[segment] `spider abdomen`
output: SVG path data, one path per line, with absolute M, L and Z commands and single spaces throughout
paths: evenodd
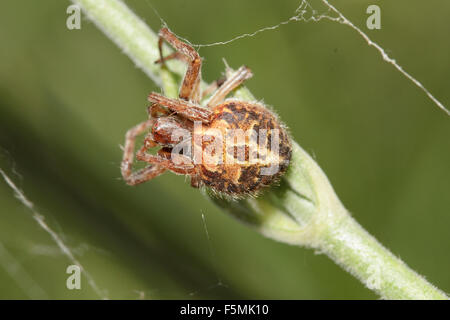
M 203 160 L 197 170 L 201 182 L 215 191 L 237 197 L 252 194 L 257 194 L 263 187 L 268 186 L 278 180 L 288 167 L 291 155 L 291 143 L 285 128 L 273 113 L 260 104 L 233 100 L 229 100 L 213 108 L 213 116 L 211 122 L 202 128 L 202 134 L 203 138 L 201 146 L 203 153 Z M 217 133 L 220 133 L 221 141 L 217 141 Z M 220 143 L 213 146 L 211 145 L 215 143 Z

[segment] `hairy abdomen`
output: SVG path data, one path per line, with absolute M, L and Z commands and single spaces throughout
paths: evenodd
M 202 183 L 217 192 L 239 197 L 240 195 L 257 194 L 263 187 L 268 186 L 275 182 L 287 169 L 291 155 L 291 146 L 288 134 L 275 115 L 260 104 L 229 100 L 224 103 L 215 107 L 213 119 L 209 126 L 203 126 L 202 131 L 203 141 L 201 145 L 203 152 L 203 162 L 198 168 Z M 218 141 L 216 135 L 219 131 L 223 141 Z M 200 149 L 200 144 L 195 146 Z

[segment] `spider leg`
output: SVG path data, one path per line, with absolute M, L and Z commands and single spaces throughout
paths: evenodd
M 191 186 L 195 188 L 199 188 L 201 184 L 201 182 L 198 176 L 194 175 L 192 176 L 191 177 Z
M 201 99 L 203 100 L 205 97 L 211 94 L 216 91 L 219 87 L 223 85 L 223 84 L 226 80 L 226 77 L 223 77 L 215 81 L 210 84 L 203 90 Z
M 150 128 L 154 124 L 154 119 L 150 119 L 137 125 L 129 130 L 126 134 L 125 144 L 123 158 L 121 168 L 122 175 L 127 184 L 132 185 L 139 184 L 154 178 L 159 175 L 166 171 L 166 168 L 161 166 L 155 165 L 151 165 L 138 171 L 132 172 L 132 165 L 134 158 L 134 150 L 136 137 L 142 133 Z M 157 145 L 152 140 L 146 139 L 144 148 L 148 149 L 148 148 Z
M 156 93 L 151 93 L 148 97 L 149 101 L 166 107 L 171 110 L 179 114 L 192 121 L 200 121 L 204 123 L 209 123 L 212 115 L 211 111 L 203 107 L 197 105 L 191 102 L 177 99 L 168 98 L 160 94 Z
M 159 41 L 160 53 L 162 49 L 162 41 L 165 40 L 176 49 L 176 51 L 183 55 L 188 62 L 188 66 L 180 91 L 179 96 L 181 99 L 195 102 L 199 102 L 200 96 L 201 65 L 202 61 L 196 50 L 189 45 L 179 40 L 168 28 L 162 28 L 159 32 L 160 39 Z M 171 58 L 179 58 L 178 54 L 173 54 Z M 160 59 L 164 61 L 168 59 L 168 57 Z
M 141 148 L 136 155 L 136 159 L 147 162 L 153 165 L 159 166 L 172 171 L 178 174 L 189 175 L 195 175 L 196 171 L 195 167 L 190 158 L 181 154 L 172 154 L 170 148 L 163 148 L 159 150 L 157 155 L 153 155 L 145 153 L 145 148 Z
M 191 186 L 195 188 L 199 188 L 201 185 L 201 180 L 194 167 L 193 169 L 191 165 L 192 163 L 192 159 L 186 156 L 179 154 L 173 154 L 172 156 L 172 149 L 170 148 L 163 148 L 158 151 L 158 155 L 166 159 L 175 159 L 178 163 L 182 163 L 186 164 L 185 168 L 183 169 L 187 170 L 183 173 L 190 175 L 191 182 Z M 169 169 L 173 171 L 175 170 Z M 180 170 L 179 168 L 176 169 Z
M 165 57 L 163 55 L 163 46 L 164 38 L 161 36 L 160 35 L 158 42 L 158 46 L 160 57 L 161 58 L 156 61 L 155 60 L 155 64 L 162 63 L 160 64 L 165 65 L 165 61 L 171 60 L 172 59 L 176 59 L 189 63 L 189 61 L 188 57 L 182 54 L 181 52 L 177 51 L 174 52 Z
M 228 94 L 240 85 L 246 80 L 250 78 L 253 75 L 250 69 L 245 66 L 242 66 L 228 78 L 225 81 L 212 96 L 208 102 L 208 107 L 213 107 L 223 101 Z
M 155 63 L 155 64 L 159 64 L 165 65 L 165 62 L 169 60 L 175 59 L 183 61 L 187 63 L 189 63 L 189 61 L 186 56 L 177 51 L 172 53 L 167 56 L 163 57 L 162 52 L 162 42 L 163 38 L 160 38 L 159 44 L 160 42 L 161 44 L 161 45 L 159 49 L 160 53 L 160 59 L 156 60 Z
M 168 115 L 170 112 L 166 109 L 162 107 L 162 106 L 158 104 L 152 103 L 148 108 L 147 110 L 150 117 L 151 118 L 156 118 L 158 117 L 158 113 L 165 115 Z
M 135 185 L 145 182 L 154 178 L 160 175 L 166 171 L 167 170 L 165 167 L 154 165 L 150 165 L 148 166 L 135 172 L 131 172 L 128 176 L 124 177 L 125 180 L 127 184 L 132 186 Z

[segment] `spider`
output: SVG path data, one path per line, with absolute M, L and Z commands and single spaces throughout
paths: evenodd
M 173 99 L 154 92 L 147 97 L 151 104 L 148 108 L 149 119 L 128 130 L 126 136 L 121 171 L 126 184 L 136 185 L 155 178 L 168 170 L 178 174 L 190 176 L 192 186 L 198 188 L 204 186 L 211 188 L 216 194 L 240 198 L 257 194 L 265 187 L 274 183 L 284 174 L 288 167 L 292 151 L 290 139 L 285 126 L 278 120 L 277 116 L 260 103 L 242 101 L 235 99 L 226 99 L 227 95 L 252 76 L 251 70 L 243 65 L 235 72 L 227 67 L 227 78 L 213 82 L 202 95 L 200 86 L 202 60 L 194 48 L 178 39 L 168 28 L 162 28 L 159 32 L 159 47 L 161 58 L 155 62 L 163 64 L 170 59 L 178 59 L 186 62 L 188 66 L 179 93 L 179 99 Z M 136 138 L 147 131 L 143 146 L 136 153 L 137 160 L 149 163 L 147 167 L 133 172 L 132 168 Z M 162 54 L 162 45 L 165 40 L 177 51 L 165 57 Z M 156 154 L 148 153 L 149 148 L 161 146 Z M 210 96 L 204 107 L 200 102 L 206 95 Z M 188 132 L 188 137 L 181 137 L 177 132 Z M 225 145 L 224 140 L 232 142 Z M 180 148 L 187 152 L 180 153 Z

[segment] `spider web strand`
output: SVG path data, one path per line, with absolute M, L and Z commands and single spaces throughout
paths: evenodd
M 391 58 L 380 45 L 370 39 L 369 36 L 356 26 L 349 20 L 337 9 L 326 0 L 321 1 L 331 10 L 338 15 L 338 19 L 333 19 L 333 20 L 350 27 L 354 30 L 366 41 L 368 45 L 374 47 L 380 54 L 383 60 L 388 63 L 395 67 L 400 73 L 408 79 L 422 91 L 441 109 L 448 115 L 450 116 L 450 112 L 429 90 L 419 81 L 406 71 L 397 63 L 395 59 Z
M 339 23 L 348 26 L 358 33 L 366 42 L 370 46 L 374 47 L 378 51 L 382 58 L 386 63 L 390 64 L 407 79 L 409 80 L 427 96 L 434 104 L 448 115 L 450 116 L 450 110 L 445 107 L 425 86 L 402 67 L 395 59 L 391 58 L 379 44 L 370 39 L 370 37 L 348 19 L 335 7 L 326 0 L 321 0 L 328 9 L 327 11 L 319 14 L 310 4 L 307 0 L 303 0 L 296 10 L 296 15 L 275 25 L 262 28 L 254 32 L 239 35 L 229 40 L 205 44 L 191 44 L 192 46 L 197 48 L 217 46 L 218 45 L 225 45 L 238 40 L 249 37 L 253 37 L 258 34 L 266 31 L 278 29 L 281 25 L 286 25 L 293 21 L 300 22 L 318 22 L 322 20 L 327 20 Z M 335 14 L 337 16 L 330 16 L 331 13 Z
M 81 264 L 75 257 L 68 247 L 62 240 L 55 231 L 48 226 L 44 220 L 44 217 L 35 209 L 34 205 L 25 195 L 14 183 L 6 174 L 1 168 L 0 173 L 3 177 L 8 186 L 13 190 L 16 197 L 22 204 L 30 210 L 33 218 L 43 230 L 47 232 L 57 245 L 63 253 L 71 262 L 71 263 L 80 267 L 81 271 L 83 271 L 88 283 L 97 295 L 103 299 L 107 299 L 103 292 L 97 285 L 92 277 L 84 268 Z

